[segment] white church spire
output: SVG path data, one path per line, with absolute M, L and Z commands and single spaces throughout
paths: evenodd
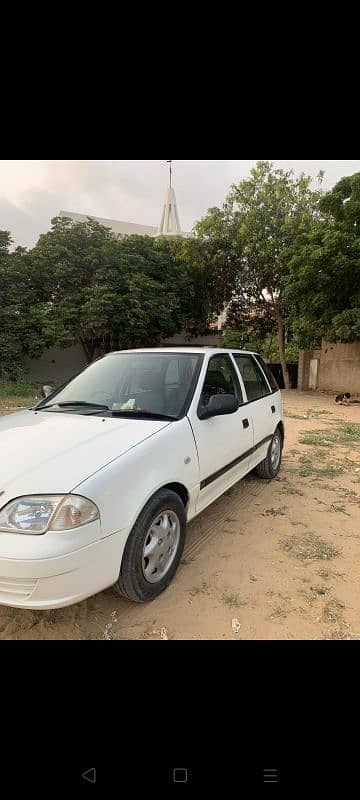
M 170 178 L 169 185 L 166 192 L 164 207 L 162 216 L 157 236 L 160 237 L 171 237 L 182 236 L 181 228 L 177 206 L 175 192 L 172 185 L 172 161 L 167 161 L 170 166 Z

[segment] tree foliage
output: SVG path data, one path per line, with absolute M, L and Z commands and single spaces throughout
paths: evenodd
M 322 219 L 314 223 L 310 231 L 299 237 L 293 244 L 290 262 L 290 267 L 285 294 L 286 300 L 294 309 L 293 322 L 303 342 L 308 346 L 319 343 L 323 336 L 330 340 L 348 342 L 360 337 L 360 172 L 350 177 L 343 178 L 331 191 L 324 195 L 319 204 Z
M 240 329 L 240 325 L 254 335 L 266 335 L 273 330 L 277 330 L 279 357 L 283 368 L 285 384 L 289 385 L 285 348 L 290 327 L 287 323 L 291 315 L 291 307 L 284 297 L 289 273 L 289 249 L 295 239 L 309 231 L 318 212 L 319 191 L 312 191 L 310 178 L 304 175 L 296 178 L 292 172 L 274 168 L 271 162 L 259 161 L 248 179 L 242 181 L 231 189 L 222 209 L 211 209 L 207 216 L 197 227 L 198 234 L 215 247 L 226 272 L 235 277 L 232 285 L 233 299 L 229 309 L 229 325 Z
M 15 376 L 15 366 L 20 364 L 23 355 L 39 357 L 44 348 L 52 346 L 67 347 L 81 341 L 88 363 L 92 360 L 97 349 L 106 352 L 116 349 L 152 346 L 186 329 L 190 336 L 205 332 L 217 308 L 221 308 L 224 291 L 224 280 L 221 269 L 217 275 L 217 254 L 200 241 L 155 239 L 149 237 L 131 236 L 116 240 L 110 230 L 92 219 L 80 223 L 61 217 L 52 220 L 51 231 L 41 236 L 31 252 L 20 249 L 10 252 L 11 242 L 9 233 L 0 232 L 0 273 L 2 296 L 0 315 L 0 356 L 4 377 Z
M 12 380 L 21 377 L 23 372 L 21 364 L 23 355 L 28 355 L 34 357 L 40 355 L 46 343 L 43 334 L 43 306 L 38 300 L 36 288 L 32 280 L 30 255 L 25 249 L 19 247 L 10 253 L 11 241 L 10 235 L 6 232 L 0 230 L 0 377 Z
M 211 324 L 226 306 L 228 329 L 224 337 L 225 346 L 256 350 L 266 357 L 281 362 L 286 384 L 288 380 L 286 362 L 296 359 L 299 348 L 318 346 L 323 336 L 331 340 L 352 341 L 360 336 L 360 173 L 344 178 L 326 195 L 312 189 L 310 177 L 276 169 L 271 162 L 259 161 L 249 178 L 233 186 L 221 208 L 212 208 L 196 226 L 193 237 L 181 239 L 157 239 L 135 236 L 116 239 L 110 230 L 91 219 L 81 223 L 58 217 L 32 250 L 12 249 L 10 232 L 0 230 L 0 378 L 15 379 L 21 377 L 22 356 L 37 357 L 49 346 L 67 347 L 80 341 L 89 362 L 98 348 L 106 353 L 113 349 L 154 346 L 184 329 L 191 337 L 207 333 Z
M 161 242 L 148 237 L 132 236 L 117 240 L 108 229 L 91 219 L 84 223 L 74 223 L 71 219 L 54 218 L 50 232 L 42 236 L 32 252 L 33 270 L 41 276 L 48 303 L 45 325 L 46 335 L 56 344 L 65 347 L 81 340 L 87 359 L 91 361 L 97 347 L 106 352 L 115 348 L 155 345 L 164 337 L 171 336 L 182 327 L 181 297 L 184 278 L 170 250 Z

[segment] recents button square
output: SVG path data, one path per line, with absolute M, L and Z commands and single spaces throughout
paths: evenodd
M 173 779 L 174 783 L 187 783 L 188 781 L 188 770 L 184 768 L 177 768 L 173 770 Z

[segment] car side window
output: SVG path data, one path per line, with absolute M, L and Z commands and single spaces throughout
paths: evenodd
M 263 370 L 266 376 L 271 388 L 273 392 L 277 392 L 280 390 L 277 382 L 268 364 L 267 365 L 260 356 L 256 355 L 256 359 L 259 363 Z
M 251 402 L 259 399 L 270 394 L 270 389 L 259 367 L 252 356 L 234 353 L 233 356 L 243 379 L 247 395 L 248 401 Z
M 232 362 L 230 356 L 223 354 L 219 354 L 210 359 L 200 399 L 200 405 L 206 407 L 209 403 L 211 397 L 220 394 L 231 394 L 236 397 L 240 406 L 244 402 L 238 378 Z

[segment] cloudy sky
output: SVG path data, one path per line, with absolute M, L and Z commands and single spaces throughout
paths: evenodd
M 0 161 L 0 229 L 10 230 L 17 245 L 32 246 L 40 234 L 50 229 L 50 221 L 60 210 L 64 210 L 142 224 L 155 225 L 159 224 L 168 175 L 166 161 L 63 161 Z M 191 230 L 194 222 L 203 216 L 209 207 L 221 204 L 233 182 L 237 182 L 247 175 L 257 160 L 200 161 L 174 161 L 174 182 L 183 230 Z M 329 188 L 342 177 L 360 170 L 360 161 L 274 161 L 276 165 L 285 169 L 293 168 L 296 173 L 305 172 L 315 177 L 321 169 L 325 171 L 325 187 Z

